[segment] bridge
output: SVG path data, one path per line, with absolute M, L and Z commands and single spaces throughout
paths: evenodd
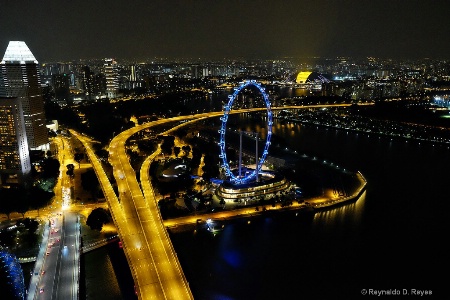
M 87 244 L 80 247 L 80 254 L 84 254 L 89 252 L 107 245 L 111 243 L 118 242 L 119 240 L 119 236 L 117 235 L 115 235 L 110 237 L 96 241 L 92 243 Z
M 172 122 L 185 121 L 198 121 L 208 118 L 221 116 L 223 111 L 181 116 L 159 120 L 136 126 L 121 133 L 112 139 L 109 148 L 110 162 L 113 167 L 113 171 L 118 187 L 119 196 L 116 195 L 108 178 L 98 158 L 90 146 L 91 140 L 73 130 L 69 131 L 82 142 L 98 178 L 111 212 L 114 222 L 117 227 L 124 250 L 136 287 L 136 292 L 139 299 L 194 299 L 166 230 L 158 208 L 152 187 L 146 188 L 143 192 L 136 178 L 136 173 L 130 164 L 125 147 L 127 140 L 136 133 L 147 128 Z M 272 110 L 289 109 L 319 108 L 324 107 L 346 107 L 352 104 L 333 104 L 329 105 L 288 106 L 280 107 L 273 107 Z M 231 110 L 230 114 L 235 114 L 262 111 L 267 110 L 265 108 Z M 157 151 L 151 155 L 151 159 L 155 158 Z

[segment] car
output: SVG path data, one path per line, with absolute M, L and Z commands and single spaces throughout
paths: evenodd
M 46 252 L 47 257 L 50 253 L 51 252 Z
M 40 288 L 39 293 L 43 293 L 44 292 L 44 288 Z
M 67 245 L 64 245 L 64 249 L 67 249 Z
M 41 275 L 44 275 L 46 271 L 44 269 L 41 273 Z

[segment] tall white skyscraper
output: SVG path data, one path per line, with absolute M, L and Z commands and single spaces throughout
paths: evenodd
M 40 79 L 38 68 L 38 63 L 34 56 L 24 41 L 10 41 L 0 64 L 0 97 L 11 97 L 20 99 L 22 107 L 28 145 L 30 149 L 46 149 L 48 146 L 48 131 L 46 127 L 46 122 L 44 108 L 44 103 L 41 90 Z
M 26 132 L 21 99 L 16 97 L 4 98 L 0 97 L 0 186 L 13 184 L 22 184 L 31 171 L 31 166 Z

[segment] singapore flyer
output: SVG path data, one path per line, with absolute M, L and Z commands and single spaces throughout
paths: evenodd
M 228 96 L 228 103 L 224 107 L 224 114 L 221 118 L 222 123 L 219 131 L 220 135 L 220 140 L 219 144 L 220 148 L 220 157 L 223 163 L 222 167 L 224 168 L 227 178 L 228 176 L 229 181 L 236 185 L 240 185 L 245 184 L 257 179 L 258 174 L 259 174 L 268 154 L 272 132 L 272 127 L 273 123 L 272 118 L 272 113 L 269 98 L 262 86 L 254 80 L 249 81 L 245 81 L 237 88 L 235 90 L 233 94 Z M 229 165 L 226 154 L 226 147 L 225 138 L 228 118 L 234 101 L 241 91 L 249 86 L 253 86 L 257 88 L 261 94 L 265 103 L 267 111 L 267 136 L 264 148 L 260 159 L 256 158 L 258 161 L 254 170 L 249 174 L 244 176 L 240 176 L 233 173 Z

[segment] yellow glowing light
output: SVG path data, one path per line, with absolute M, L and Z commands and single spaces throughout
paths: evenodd
M 306 81 L 312 72 L 299 72 L 296 78 L 296 83 L 306 83 Z

